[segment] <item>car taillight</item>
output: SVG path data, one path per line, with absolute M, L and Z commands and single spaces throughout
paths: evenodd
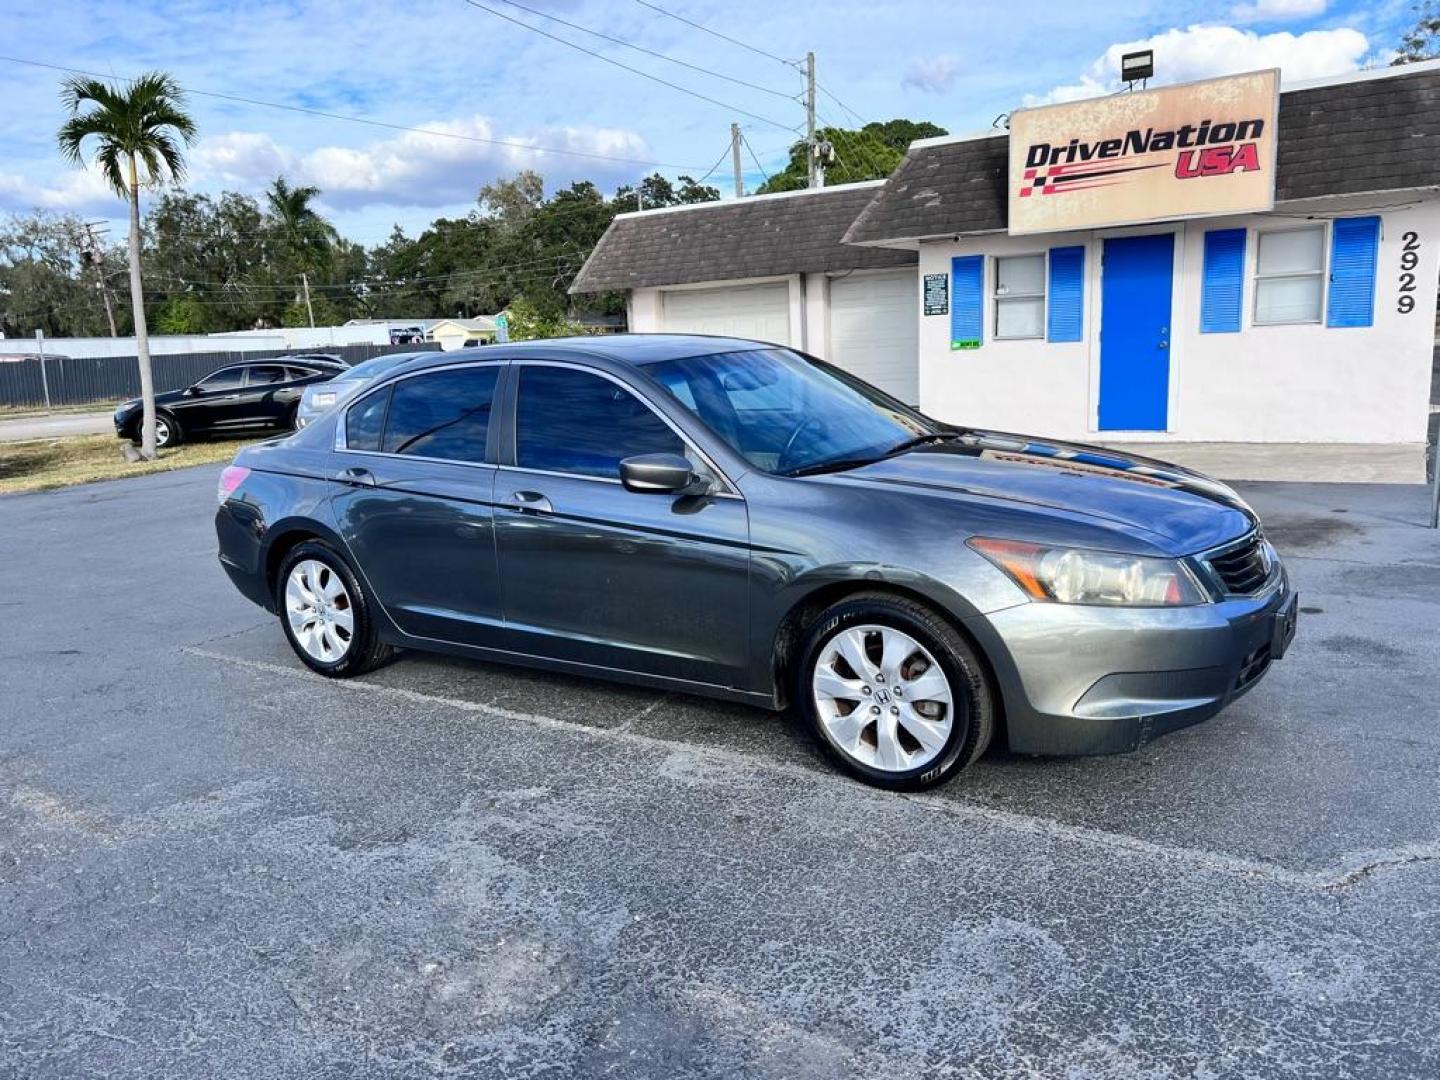
M 218 487 L 218 501 L 222 504 L 228 499 L 250 474 L 251 469 L 233 464 L 225 468 L 220 475 Z

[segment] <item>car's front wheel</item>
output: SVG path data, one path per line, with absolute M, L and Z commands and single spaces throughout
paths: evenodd
M 177 422 L 166 413 L 157 413 L 155 419 L 156 449 L 163 449 L 176 446 L 182 441 L 182 432 Z M 132 441 L 136 446 L 141 444 L 143 436 L 143 419 L 138 422 L 136 434 Z
M 287 638 L 299 658 L 312 669 L 328 677 L 341 678 L 362 674 L 380 665 L 392 654 L 392 648 L 380 641 L 367 597 L 345 560 L 329 546 L 318 541 L 306 541 L 296 546 L 283 561 L 277 580 L 276 606 Z
M 801 645 L 794 699 L 810 721 L 820 742 L 845 769 L 870 784 L 894 790 L 917 790 L 944 782 L 979 756 L 989 743 L 993 725 L 993 704 L 982 666 L 968 642 L 944 619 L 920 603 L 887 593 L 854 595 L 829 607 L 809 626 Z

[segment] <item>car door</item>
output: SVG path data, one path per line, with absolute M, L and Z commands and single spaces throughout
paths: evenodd
M 189 388 L 184 395 L 169 406 L 176 416 L 184 432 L 195 433 L 223 429 L 234 424 L 244 383 L 245 369 L 244 365 L 234 365 L 211 373 Z
M 247 367 L 245 380 L 234 413 L 234 425 L 238 427 L 280 426 L 288 419 L 290 410 L 298 399 L 300 391 L 295 385 L 290 371 L 281 364 L 254 364 Z
M 494 466 L 486 462 L 501 363 L 461 365 L 424 371 L 390 382 L 357 399 L 346 409 L 338 439 L 333 507 L 342 535 L 377 599 L 402 631 L 420 638 L 493 648 L 503 639 L 493 531 Z
M 513 440 L 504 449 L 496 480 L 495 532 L 504 616 L 515 649 L 556 659 L 728 686 L 741 686 L 749 665 L 748 622 L 749 530 L 745 502 L 661 412 L 616 375 L 558 361 L 513 362 Z M 619 480 L 619 462 L 627 456 L 661 452 L 681 453 L 713 477 L 713 492 L 703 496 L 628 492 Z

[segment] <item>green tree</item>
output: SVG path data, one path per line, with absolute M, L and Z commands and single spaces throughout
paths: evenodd
M 933 123 L 896 119 L 885 122 L 872 122 L 859 129 L 827 127 L 817 130 L 817 140 L 830 146 L 830 155 L 825 164 L 825 178 L 828 185 L 887 178 L 899 164 L 911 140 L 946 135 L 946 131 Z M 807 147 L 803 139 L 791 145 L 787 165 L 782 171 L 771 176 L 758 190 L 760 194 L 803 189 L 808 184 Z
M 183 91 L 170 75 L 153 71 L 118 89 L 99 79 L 75 76 L 62 82 L 61 99 L 70 116 L 57 134 L 61 154 L 80 167 L 86 166 L 86 146 L 95 145 L 94 159 L 108 185 L 121 197 L 128 199 L 130 212 L 129 251 L 132 314 L 136 336 L 143 408 L 141 457 L 152 459 L 156 456 L 154 388 L 145 315 L 141 260 L 142 254 L 139 193 L 142 184 L 153 185 L 184 178 L 185 164 L 181 146 L 193 142 L 197 130 L 186 110 Z
M 273 260 L 266 258 L 265 220 L 256 199 L 228 191 L 215 198 L 172 189 L 154 201 L 145 219 L 145 276 L 150 285 L 152 299 L 188 298 L 201 307 L 207 329 L 236 330 L 279 325 L 283 309 L 295 289 L 293 279 L 279 280 Z
M 124 275 L 124 258 L 116 247 L 92 249 L 84 222 L 76 216 L 37 211 L 11 216 L 0 228 L 0 329 L 6 337 L 29 337 L 37 328 L 52 336 L 80 336 L 101 335 L 109 333 L 100 287 Z
M 207 329 L 205 310 L 195 298 L 180 296 L 168 297 L 159 307 L 156 322 L 157 328 L 164 334 L 204 334 Z
M 303 292 L 313 276 L 330 266 L 333 246 L 338 241 L 338 232 L 312 205 L 321 192 L 314 186 L 292 187 L 283 176 L 278 176 L 266 193 L 266 197 L 271 229 L 279 245 L 279 253 L 290 274 L 302 280 L 295 296 L 297 303 L 303 303 Z
M 1440 8 L 1434 0 L 1425 0 L 1414 7 L 1417 19 L 1416 24 L 1403 34 L 1397 54 L 1391 61 L 1391 65 L 1401 65 L 1433 59 L 1440 55 Z
M 515 299 L 506 310 L 509 326 L 509 336 L 511 340 L 530 340 L 580 335 L 585 332 L 581 325 L 560 315 L 542 312 L 527 297 L 521 296 Z

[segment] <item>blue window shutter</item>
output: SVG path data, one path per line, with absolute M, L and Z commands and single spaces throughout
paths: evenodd
M 951 349 L 979 348 L 983 339 L 984 280 L 984 257 L 980 255 L 952 257 L 951 336 Z
M 1049 285 L 1047 338 L 1050 342 L 1077 342 L 1083 339 L 1084 246 L 1050 248 L 1048 269 Z
M 1204 236 L 1200 333 L 1240 332 L 1243 306 L 1246 229 L 1208 230 Z
M 1380 223 L 1379 216 L 1337 219 L 1333 223 L 1327 321 L 1328 327 L 1369 327 L 1373 324 Z

